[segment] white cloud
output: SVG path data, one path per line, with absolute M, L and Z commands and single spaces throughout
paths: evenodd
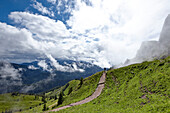
M 42 60 L 38 62 L 38 65 L 44 69 L 42 70 L 44 70 L 51 71 L 49 70 L 48 70 L 48 66 L 45 61 L 46 60 Z
M 90 0 L 92 6 L 87 5 L 80 0 L 76 0 L 76 9 L 72 11 L 72 16 L 67 22 L 72 28 L 72 32 L 79 34 L 86 34 L 89 39 L 96 38 L 100 38 L 98 43 L 103 50 L 102 52 L 95 52 L 98 48 L 94 48 L 94 53 L 93 54 L 95 59 L 95 63 L 100 65 L 107 66 L 119 63 L 127 58 L 131 58 L 134 57 L 136 52 L 140 45 L 142 41 L 149 40 L 158 39 L 164 20 L 170 11 L 170 7 L 168 6 L 169 2 L 168 0 L 149 0 L 151 1 L 145 0 L 130 0 L 126 1 L 122 0 L 116 1 L 118 0 L 97 0 L 99 1 Z M 93 43 L 95 42 L 90 42 Z
M 56 21 L 47 17 L 40 15 L 35 14 L 31 14 L 27 12 L 12 12 L 9 16 L 9 18 L 14 20 L 14 22 L 20 24 L 25 27 L 31 32 L 36 35 L 36 37 L 40 38 L 41 39 L 47 39 L 56 40 L 66 38 L 64 37 L 69 36 L 69 33 L 66 28 L 64 24 L 62 23 L 64 22 L 58 21 L 56 23 Z
M 46 50 L 50 52 L 49 48 L 50 49 L 54 50 L 54 47 L 56 47 L 54 44 L 54 43 L 47 41 L 39 41 L 33 38 L 33 36 L 31 32 L 24 28 L 22 29 L 17 28 L 10 25 L 5 24 L 0 22 L 0 46 L 0 53 L 1 59 L 3 59 L 8 60 L 14 62 L 19 60 L 17 59 L 21 59 L 22 62 L 27 60 L 27 59 L 31 60 L 35 60 L 38 57 L 43 56 Z
M 0 45 L 0 55 L 2 59 L 7 57 L 8 58 L 13 58 L 17 59 L 20 58 L 27 59 L 27 55 L 29 52 L 30 56 L 33 55 L 35 56 L 38 51 L 35 50 L 30 53 L 29 51 L 33 48 L 35 48 L 38 42 L 32 39 L 32 35 L 28 30 L 24 29 L 19 29 L 15 27 L 0 22 L 0 41 L 1 39 L 0 43 L 1 47 Z M 22 57 L 21 55 L 22 53 Z
M 19 80 L 20 82 L 21 78 L 21 75 L 20 75 L 18 70 L 14 68 L 8 63 L 3 63 L 4 66 L 2 67 L 0 67 L 0 74 L 1 76 L 0 77 L 3 79 L 5 79 L 9 77 L 13 80 Z M 2 62 L 1 61 L 1 63 L 2 63 Z
M 60 21 L 56 21 L 47 17 L 40 15 L 35 14 L 31 14 L 27 12 L 12 12 L 8 17 L 25 29 L 20 29 L 12 26 L 1 23 L 0 28 L 0 38 L 2 38 L 2 46 L 0 46 L 0 56 L 7 55 L 7 59 L 8 58 L 18 51 L 23 53 L 32 54 L 26 56 L 38 56 L 38 54 L 50 54 L 52 57 L 48 56 L 56 67 L 56 69 L 64 70 L 67 68 L 60 65 L 56 60 L 51 58 L 64 58 L 76 60 L 81 60 L 91 62 L 98 65 L 102 67 L 108 67 L 112 65 L 117 64 L 126 60 L 126 58 L 130 58 L 134 57 L 136 52 L 140 45 L 142 41 L 158 39 L 164 20 L 170 11 L 169 0 L 149 0 L 130 0 L 126 1 L 122 0 L 88 0 L 93 5 L 88 5 L 84 1 L 80 0 L 76 0 L 72 3 L 76 3 L 74 8 L 72 8 L 71 3 L 67 4 L 69 11 L 72 15 L 67 22 L 71 29 L 67 29 L 64 23 Z M 57 4 L 61 6 L 68 1 L 61 1 Z M 76 70 L 76 66 L 73 66 L 74 70 Z M 9 47 L 5 46 L 9 45 Z M 16 57 L 15 55 L 12 57 Z M 8 44 L 12 43 L 11 45 Z M 28 51 L 33 50 L 30 52 Z
M 56 3 L 56 0 L 47 0 L 47 2 L 54 4 Z
M 54 58 L 49 54 L 47 54 L 47 56 L 50 60 L 51 61 L 51 65 L 55 67 L 57 69 L 55 70 L 66 72 L 76 72 L 74 71 L 84 72 L 84 70 L 83 69 L 79 69 L 76 64 L 71 65 L 73 66 L 73 68 L 70 66 L 64 66 L 59 64 L 55 58 Z
M 32 6 L 43 14 L 46 14 L 53 17 L 54 15 L 54 13 L 53 12 L 48 10 L 47 8 L 42 5 L 42 3 L 38 2 L 35 0 L 34 0 L 34 4 Z M 55 1 L 53 0 L 48 0 L 51 1 Z
M 73 63 L 72 65 L 74 70 L 76 71 L 83 72 L 86 70 L 80 69 L 78 68 L 76 64 L 77 63 Z
M 64 39 L 69 38 L 71 37 L 69 32 L 65 26 L 61 21 L 56 21 L 47 17 L 35 14 L 31 14 L 27 12 L 12 12 L 9 16 L 10 19 L 14 20 L 14 22 L 19 24 L 27 29 L 27 30 L 33 35 L 29 38 L 33 41 L 29 43 L 32 45 L 34 44 L 34 46 L 32 48 L 36 50 L 41 53 L 46 54 L 46 53 L 54 55 L 57 59 L 58 58 L 66 57 L 68 53 L 69 48 L 65 48 L 67 45 L 63 43 Z
M 38 68 L 32 65 L 29 65 L 28 68 L 29 69 L 33 70 L 37 70 Z
M 15 69 L 10 63 L 4 62 L 0 62 L 0 85 L 1 85 L 0 89 L 1 93 L 6 93 L 11 90 L 10 89 L 9 87 L 14 86 L 20 86 L 22 85 L 22 81 L 21 74 L 20 75 L 19 70 Z

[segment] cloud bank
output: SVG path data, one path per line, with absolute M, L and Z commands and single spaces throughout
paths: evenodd
M 75 0 L 71 3 L 75 5 L 72 5 L 66 0 L 59 2 L 61 6 L 63 5 L 67 7 L 63 12 L 69 12 L 71 16 L 70 16 L 68 20 L 64 22 L 61 20 L 54 20 L 49 17 L 36 14 L 28 12 L 11 12 L 9 17 L 18 27 L 13 26 L 5 24 L 0 22 L 0 39 L 2 40 L 0 43 L 0 55 L 2 59 L 6 58 L 11 61 L 14 61 L 14 59 L 24 59 L 25 56 L 27 60 L 28 59 L 32 59 L 32 60 L 41 56 L 46 57 L 50 59 L 54 66 L 63 70 L 66 68 L 59 65 L 57 61 L 52 59 L 48 54 L 56 58 L 68 59 L 77 60 L 81 60 L 93 63 L 102 67 L 107 67 L 124 62 L 127 58 L 131 58 L 135 56 L 136 52 L 139 48 L 142 41 L 153 40 L 158 40 L 163 23 L 170 10 L 169 4 L 170 2 L 169 0 L 149 0 L 130 0 L 126 1 L 122 0 L 100 0 L 96 1 L 92 0 Z M 58 1 L 57 3 L 56 0 L 46 0 L 54 6 L 56 5 L 56 9 L 62 11 Z M 35 3 L 35 8 L 39 9 L 43 9 L 42 5 Z M 45 14 L 49 14 L 44 10 L 38 10 Z M 23 54 L 23 58 L 21 58 L 21 54 Z
M 0 68 L 0 87 L 1 85 L 0 90 L 1 93 L 6 93 L 11 90 L 10 87 L 14 87 L 15 86 L 17 87 L 22 85 L 22 81 L 21 74 L 19 72 L 19 70 L 18 70 L 13 67 L 8 63 L 4 62 L 0 62 L 1 67 Z

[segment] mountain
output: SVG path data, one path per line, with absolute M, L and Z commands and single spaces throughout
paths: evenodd
M 135 63 L 144 61 L 149 60 L 153 60 L 155 58 L 165 57 L 169 55 L 170 55 L 170 31 L 169 33 L 170 29 L 170 16 L 169 14 L 165 21 L 160 35 L 159 41 L 146 41 L 141 44 L 141 46 L 137 52 L 136 57 L 132 59 L 128 59 L 125 61 L 125 65 Z
M 169 53 L 167 54 L 170 54 L 170 31 L 169 33 L 170 29 L 170 14 L 169 14 L 165 21 L 162 31 L 160 37 L 159 41 L 161 44 L 162 45 L 168 50 L 165 51 Z
M 91 112 L 92 113 L 100 112 L 101 113 L 110 113 L 115 112 L 115 113 L 119 112 L 126 113 L 147 113 L 151 112 L 156 113 L 160 112 L 165 113 L 169 112 L 170 103 L 169 105 L 170 91 L 170 57 L 167 58 L 159 60 L 150 61 L 146 61 L 142 63 L 130 65 L 128 66 L 116 69 L 111 69 L 107 71 L 106 79 L 105 83 L 105 87 L 99 97 L 85 104 L 79 105 L 58 111 L 56 113 L 80 113 L 82 112 L 87 113 Z M 42 113 L 45 107 L 49 110 L 59 107 L 67 105 L 71 103 L 77 102 L 86 98 L 92 95 L 98 85 L 99 80 L 103 72 L 103 71 L 92 75 L 84 79 L 80 87 L 80 80 L 73 80 L 69 82 L 65 85 L 57 89 L 53 89 L 45 93 L 44 96 L 38 95 L 32 96 L 34 95 L 26 95 L 14 93 L 10 94 L 6 94 L 0 95 L 0 112 L 7 110 L 11 110 L 16 109 L 23 113 Z M 61 105 L 57 106 L 57 102 L 59 98 L 59 94 L 63 91 L 63 100 Z M 47 101 L 43 104 L 42 97 Z
M 79 79 L 82 77 L 84 78 L 89 76 L 97 72 L 102 70 L 103 69 L 99 67 L 90 63 L 85 62 L 83 61 L 63 60 L 58 60 L 58 64 L 56 65 L 60 67 L 60 68 L 55 67 L 51 61 L 47 59 L 44 60 L 34 61 L 35 62 L 18 64 L 5 62 L 0 61 L 0 84 L 4 87 L 0 87 L 0 93 L 16 92 L 27 93 L 40 93 L 55 87 L 64 85 L 65 84 L 71 80 L 75 79 Z

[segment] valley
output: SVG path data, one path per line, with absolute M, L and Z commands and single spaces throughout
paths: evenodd
M 130 65 L 128 66 L 116 69 L 111 69 L 107 71 L 106 76 L 105 86 L 100 96 L 97 98 L 87 103 L 80 105 L 70 107 L 56 112 L 67 113 L 75 113 L 86 112 L 90 113 L 103 112 L 142 112 L 162 112 L 166 113 L 169 112 L 170 90 L 170 57 L 166 57 L 168 58 L 158 60 L 150 61 L 146 61 L 142 63 Z M 33 102 L 35 105 L 27 105 L 31 109 L 27 109 L 20 111 L 23 113 L 28 113 L 43 112 L 44 106 L 46 104 L 46 111 L 52 110 L 67 105 L 80 101 L 88 97 L 94 93 L 97 86 L 100 78 L 103 72 L 100 72 L 84 79 L 83 78 L 83 83 L 80 88 L 80 80 L 75 80 L 71 81 L 67 84 L 59 88 L 50 91 L 44 94 L 46 102 L 40 102 L 42 97 L 40 95 L 39 100 L 34 100 Z M 59 93 L 63 92 L 63 101 L 61 105 L 57 105 L 59 97 Z M 5 100 L 1 100 L 0 102 L 1 106 Z M 68 93 L 70 88 L 72 88 L 72 92 Z M 23 96 L 17 95 L 15 98 L 22 97 Z M 9 107 L 2 106 L 7 110 Z M 55 99 L 55 95 L 58 97 Z M 16 105 L 20 105 L 17 102 Z M 36 106 L 37 101 L 38 106 Z M 3 111 L 1 107 L 1 112 Z

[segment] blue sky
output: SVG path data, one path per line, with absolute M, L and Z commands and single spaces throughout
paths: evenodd
M 8 15 L 11 13 L 9 12 L 18 11 L 25 11 L 27 7 L 29 7 L 31 1 L 27 0 L 1 0 L 0 3 L 0 21 L 3 22 L 9 23 L 10 22 L 8 18 Z
M 11 62 L 16 62 L 20 63 L 33 61 L 41 58 L 48 58 L 54 60 L 54 58 L 63 59 L 79 60 L 90 62 L 105 68 L 123 62 L 128 58 L 133 58 L 139 48 L 142 41 L 154 40 L 158 40 L 165 19 L 170 12 L 170 0 L 130 0 L 126 1 L 122 0 L 61 0 L 1 0 L 0 3 L 0 56 L 1 60 L 5 60 Z
M 54 5 L 51 5 L 51 3 L 45 0 L 37 0 L 37 2 L 42 4 L 44 7 L 48 7 L 51 8 L 52 11 L 55 12 L 55 16 L 52 16 L 54 17 L 47 15 L 49 14 L 44 14 L 33 7 L 34 6 L 32 5 L 37 3 L 33 0 L 1 0 L 0 3 L 0 10 L 1 8 L 0 12 L 1 16 L 0 14 L 0 21 L 3 22 L 10 24 L 12 24 L 12 22 L 8 17 L 8 15 L 12 12 L 17 11 L 21 11 L 23 12 L 28 11 L 32 13 L 40 14 L 40 15 L 42 14 L 42 15 L 47 16 L 53 19 L 62 21 L 68 28 L 70 28 L 68 27 L 66 22 L 69 18 L 71 14 L 68 12 L 69 13 L 64 13 L 65 8 L 64 6 L 60 6 L 63 8 L 59 9 L 61 10 L 61 12 L 59 15 L 58 12 L 60 10 L 57 10 Z M 56 5 L 58 2 L 59 1 L 56 1 Z M 74 7 L 74 4 L 71 6 Z

